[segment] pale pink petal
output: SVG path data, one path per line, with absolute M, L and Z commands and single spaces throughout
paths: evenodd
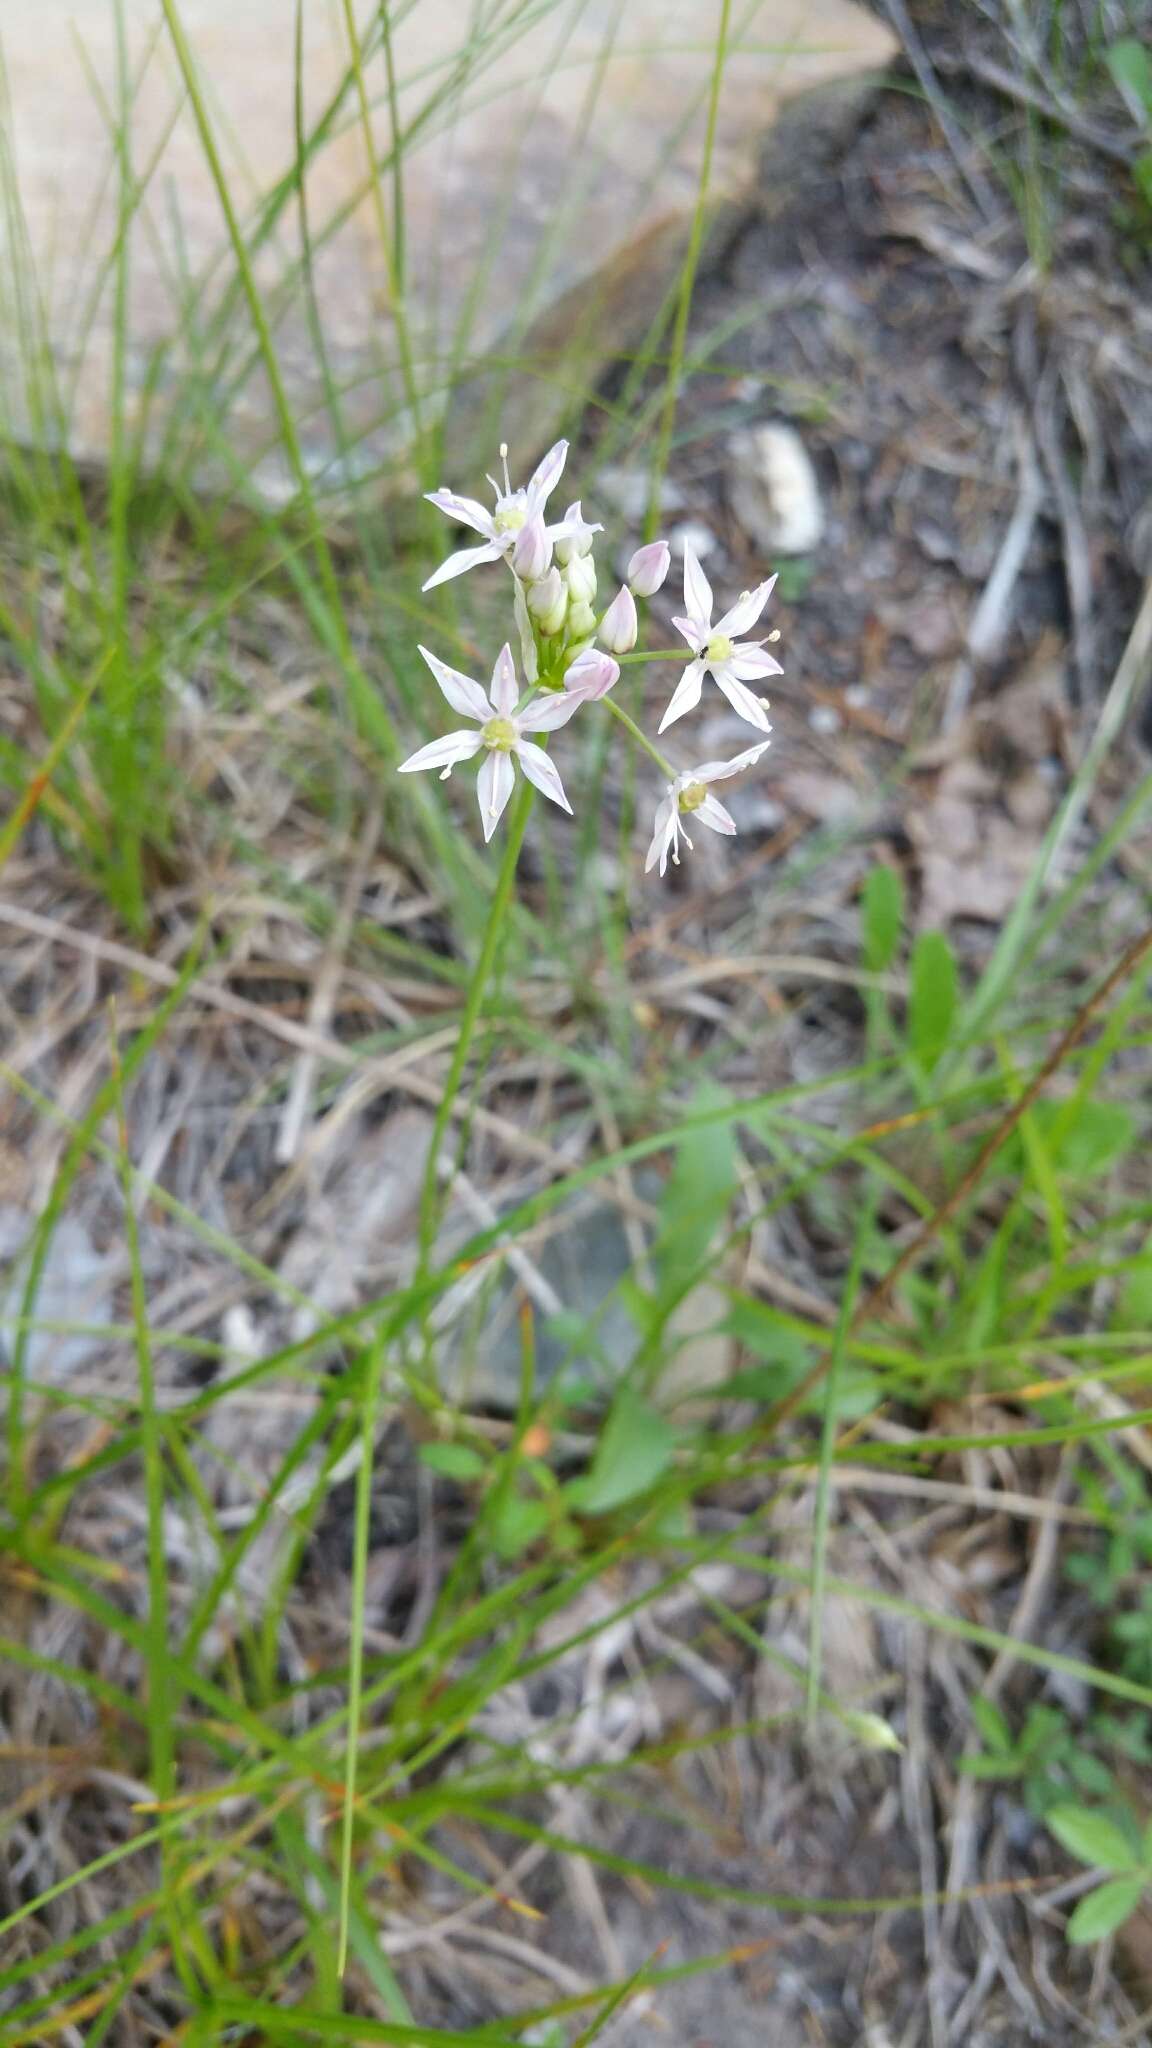
M 697 659 L 685 668 L 661 721 L 658 732 L 662 732 L 672 723 L 699 704 L 705 672 L 705 663 Z
M 493 708 L 482 686 L 471 678 L 444 663 L 421 644 L 419 651 L 430 669 L 446 699 L 453 708 L 482 724 L 493 716 Z
M 735 645 L 731 659 L 732 672 L 742 681 L 752 681 L 784 673 L 780 663 L 772 656 L 763 651 L 756 643 L 744 642 Z
M 734 835 L 737 829 L 735 823 L 727 809 L 715 798 L 709 795 L 703 801 L 694 814 L 701 822 L 717 832 L 727 835 Z
M 585 700 L 579 693 L 553 693 L 542 697 L 530 705 L 516 720 L 520 732 L 544 732 L 558 729 L 568 722 Z
M 684 547 L 684 595 L 686 611 L 691 619 L 700 622 L 707 631 L 710 627 L 714 600 L 712 589 L 695 553 L 689 545 Z
M 513 791 L 515 776 L 510 755 L 500 750 L 489 750 L 479 772 L 477 790 L 485 841 L 490 840 Z
M 766 732 L 771 730 L 765 709 L 758 698 L 733 674 L 729 663 L 720 663 L 713 667 L 712 672 L 715 681 L 738 715 L 751 724 Z
M 564 678 L 564 689 L 582 701 L 601 700 L 616 685 L 620 675 L 620 666 L 612 657 L 598 648 L 590 647 L 583 650 L 567 668 Z
M 766 739 L 729 760 L 704 763 L 692 771 L 690 779 L 708 784 L 733 777 L 755 764 L 772 743 Z
M 571 815 L 572 811 L 557 769 L 544 750 L 530 741 L 520 740 L 516 752 L 525 776 L 547 797 Z
M 698 652 L 707 637 L 707 633 L 701 622 L 676 616 L 672 620 L 673 625 L 687 642 L 694 652 Z
M 665 873 L 669 847 L 676 835 L 677 827 L 677 807 L 675 795 L 670 793 L 660 802 L 655 815 L 653 836 L 646 856 L 645 870 L 648 874 L 659 859 L 661 877 Z
M 496 534 L 492 514 L 478 501 L 455 493 L 443 487 L 434 492 L 425 494 L 428 501 L 457 523 L 469 526 L 489 540 L 493 540 Z
M 480 547 L 468 548 L 452 554 L 424 584 L 421 589 L 426 592 L 467 572 L 478 565 L 501 559 L 502 549 L 490 543 Z
M 408 773 L 432 769 L 442 769 L 473 758 L 483 744 L 481 733 L 461 730 L 449 734 L 424 746 L 398 766 L 398 772 Z
M 497 715 L 509 719 L 515 708 L 519 692 L 514 661 L 507 641 L 500 650 L 493 668 L 490 695 L 492 704 Z
M 554 489 L 564 469 L 569 445 L 565 438 L 553 445 L 533 473 L 527 488 L 527 497 L 530 514 L 538 512 Z
M 774 575 L 749 592 L 743 593 L 740 599 L 717 622 L 714 630 L 717 635 L 734 638 L 743 633 L 758 620 L 778 578 Z

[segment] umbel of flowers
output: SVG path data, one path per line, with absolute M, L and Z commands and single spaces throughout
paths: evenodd
M 480 543 L 452 553 L 423 585 L 426 591 L 485 564 L 503 564 L 510 574 L 514 626 L 524 690 L 509 641 L 499 650 L 488 687 L 420 649 L 448 704 L 470 723 L 423 747 L 401 764 L 400 773 L 438 769 L 446 779 L 457 764 L 480 758 L 477 792 L 485 841 L 490 840 L 514 790 L 517 767 L 541 793 L 571 813 L 559 768 L 533 736 L 555 732 L 589 704 L 602 703 L 659 765 L 667 783 L 656 813 L 646 869 L 678 862 L 680 843 L 692 847 L 688 826 L 693 819 L 724 835 L 736 832 L 735 822 L 712 788 L 755 764 L 770 743 L 766 700 L 751 687 L 782 670 L 761 639 L 747 639 L 763 614 L 775 576 L 744 593 L 715 621 L 713 589 L 691 548 L 684 552 L 684 615 L 673 619 L 690 655 L 657 728 L 660 734 L 699 705 L 706 681 L 712 680 L 742 720 L 764 737 L 733 758 L 676 769 L 612 697 L 622 658 L 645 659 L 633 653 L 639 636 L 638 604 L 660 590 L 670 570 L 669 543 L 657 539 L 632 554 L 625 583 L 599 609 L 595 542 L 603 527 L 585 520 L 579 500 L 559 520 L 548 522 L 546 506 L 564 470 L 569 444 L 561 440 L 548 452 L 525 487 L 513 490 L 502 446 L 502 483 L 491 478 L 494 508 L 443 488 L 427 495 L 438 510 L 480 535 Z

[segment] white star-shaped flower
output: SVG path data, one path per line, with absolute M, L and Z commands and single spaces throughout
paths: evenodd
M 422 587 L 425 592 L 486 562 L 510 559 L 518 537 L 529 521 L 542 517 L 544 507 L 565 466 L 569 442 L 560 439 L 543 458 L 525 488 L 512 489 L 508 473 L 506 444 L 502 444 L 503 485 L 488 477 L 497 498 L 492 513 L 478 501 L 443 488 L 425 495 L 430 502 L 459 524 L 469 526 L 483 536 L 483 545 L 458 551 L 447 558 Z M 561 522 L 544 529 L 550 543 L 584 531 L 600 531 L 585 528 L 577 504 Z
M 547 798 L 572 814 L 557 768 L 543 749 L 523 737 L 524 733 L 552 731 L 565 724 L 583 700 L 566 692 L 540 697 L 517 715 L 518 684 L 511 649 L 506 643 L 496 660 L 489 693 L 479 683 L 445 664 L 421 645 L 420 650 L 448 703 L 476 723 L 479 730 L 457 730 L 425 746 L 399 765 L 399 772 L 408 773 L 429 769 L 441 769 L 441 779 L 447 779 L 455 765 L 485 753 L 478 777 L 478 797 L 485 841 L 490 839 L 514 789 L 514 758 L 526 776 Z
M 693 843 L 683 821 L 686 816 L 694 816 L 718 834 L 733 835 L 738 830 L 728 810 L 710 792 L 710 784 L 731 778 L 758 761 L 771 742 L 766 739 L 726 762 L 708 762 L 680 774 L 669 784 L 655 814 L 653 838 L 649 847 L 645 867 L 646 874 L 659 862 L 660 876 L 665 874 L 669 857 L 678 865 L 680 838 L 691 849 Z
M 780 665 L 759 643 L 736 639 L 758 620 L 776 581 L 775 575 L 745 594 L 713 625 L 713 591 L 692 548 L 684 547 L 684 595 L 687 616 L 672 621 L 692 649 L 694 657 L 684 671 L 658 729 L 660 733 L 699 703 L 705 678 L 709 673 L 739 716 L 763 731 L 770 730 L 764 705 L 745 684 L 782 672 Z

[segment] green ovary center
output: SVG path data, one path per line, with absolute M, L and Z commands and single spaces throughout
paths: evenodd
M 484 724 L 482 735 L 485 746 L 490 750 L 508 753 L 514 748 L 517 738 L 517 730 L 511 719 L 496 717 Z
M 494 516 L 494 524 L 498 532 L 505 534 L 518 533 L 526 523 L 526 511 L 520 506 L 510 505 L 497 510 Z
M 705 653 L 707 660 L 712 663 L 719 663 L 728 661 L 733 655 L 733 643 L 729 638 L 721 635 L 715 635 L 707 642 Z
M 679 794 L 678 805 L 680 812 L 690 814 L 696 812 L 704 802 L 708 793 L 706 784 L 698 781 L 690 784 Z

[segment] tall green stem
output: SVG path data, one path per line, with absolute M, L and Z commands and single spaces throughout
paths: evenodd
M 629 732 L 638 745 L 648 754 L 670 780 L 674 780 L 676 772 L 652 742 L 650 742 L 631 715 L 612 697 L 607 697 L 602 700 L 608 710 Z
M 420 1206 L 418 1279 L 424 1278 L 428 1271 L 439 1211 L 438 1172 L 441 1151 L 472 1044 L 483 1001 L 495 965 L 533 799 L 533 786 L 524 778 L 519 781 L 512 806 L 502 863 L 498 874 L 479 953 L 467 989 L 464 1010 L 450 1066 L 436 1114 L 422 1188 Z

